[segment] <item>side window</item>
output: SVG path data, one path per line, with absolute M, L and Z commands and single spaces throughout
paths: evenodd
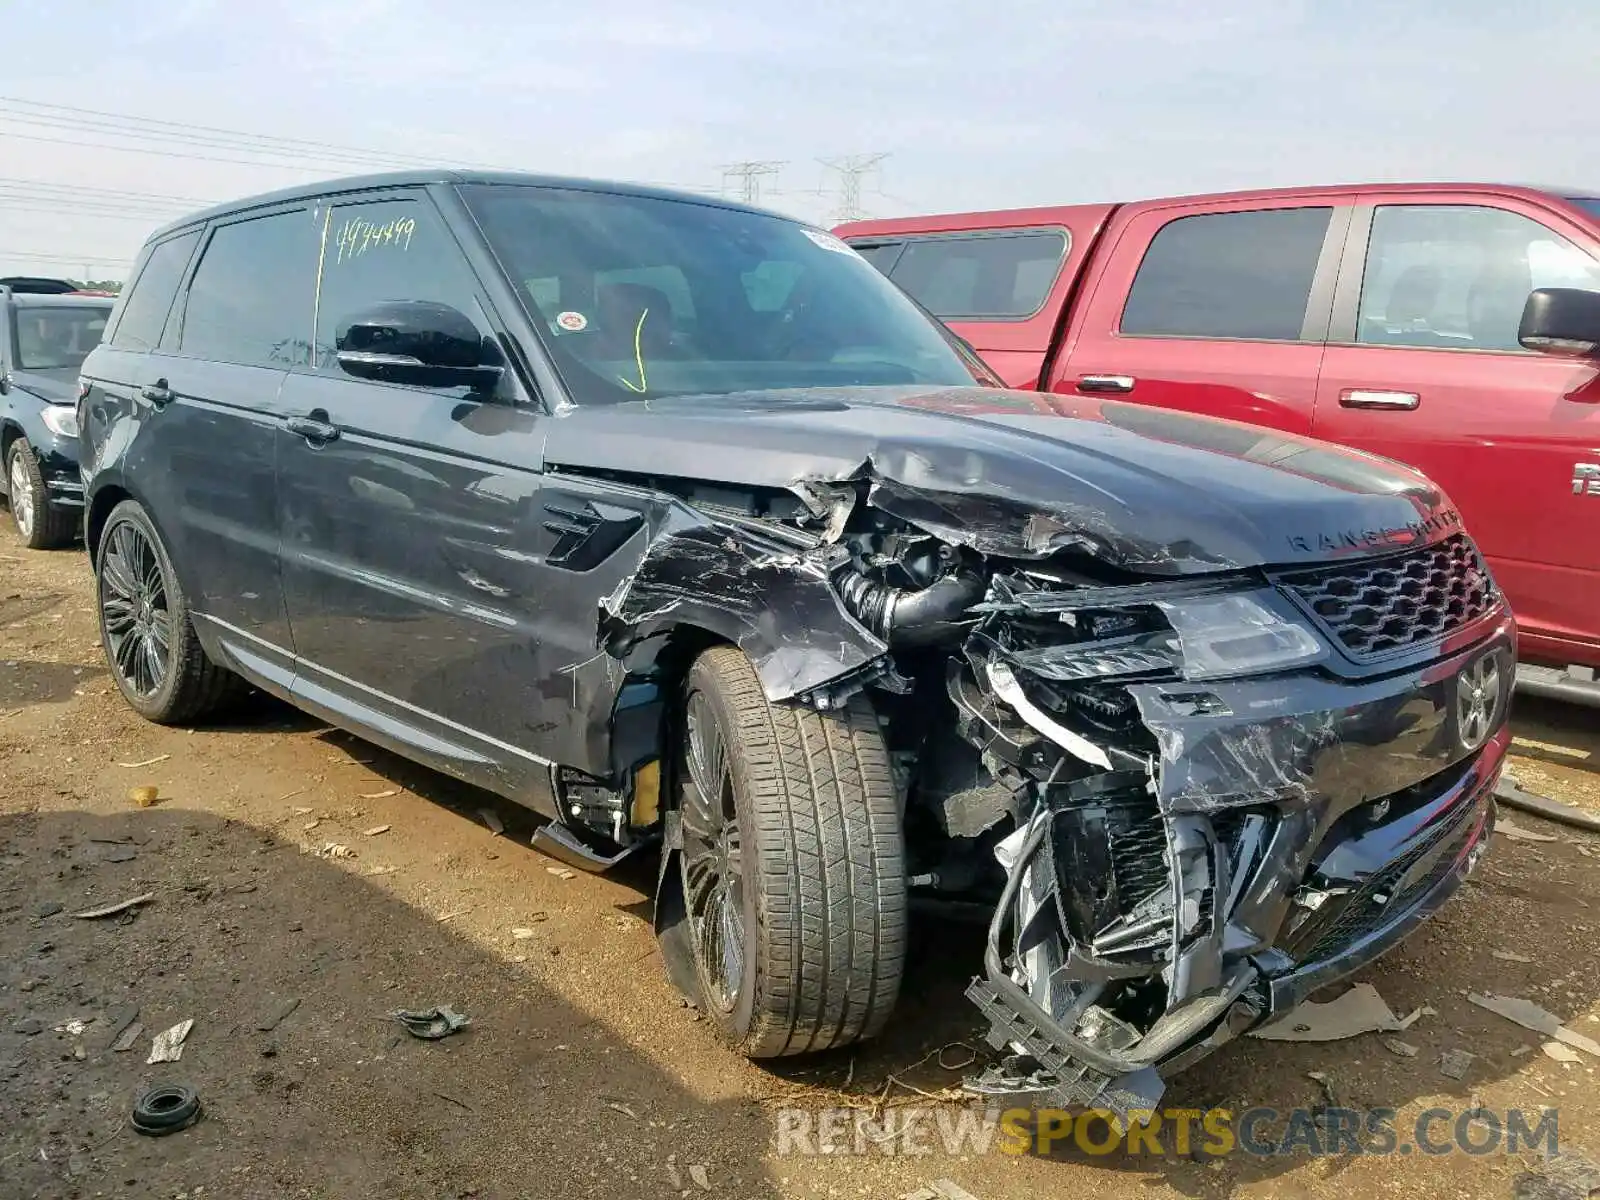
M 1358 312 L 1356 341 L 1376 345 L 1517 351 L 1520 316 L 1531 290 L 1543 287 L 1569 287 L 1600 291 L 1600 264 L 1560 235 L 1521 214 L 1483 206 L 1399 205 L 1381 206 L 1374 211 Z
M 319 370 L 338 371 L 336 339 L 340 328 L 356 313 L 386 301 L 427 301 L 451 306 L 472 319 L 476 310 L 476 283 L 459 247 L 438 216 L 423 202 L 414 198 L 335 206 L 329 213 L 322 261 L 316 320 L 316 360 Z
M 881 272 L 886 275 L 890 274 L 903 248 L 903 242 L 887 242 L 872 244 L 852 244 L 852 248 Z
M 307 362 L 314 290 L 317 229 L 307 209 L 218 225 L 204 249 L 183 310 L 180 350 L 186 355 L 235 364 L 289 367 Z
M 936 237 L 909 240 L 889 272 L 891 279 L 936 316 L 943 318 L 1023 318 L 1033 315 L 1042 306 L 1057 275 L 1069 243 L 1064 230 L 965 237 Z
M 1123 335 L 1299 341 L 1317 266 L 1332 214 L 1330 207 L 1205 214 L 1178 218 L 1159 229 L 1139 267 L 1121 318 L 1120 331 Z
M 147 352 L 159 344 L 166 321 L 199 235 L 198 230 L 161 243 L 153 247 L 122 303 L 122 310 L 109 345 L 123 349 Z

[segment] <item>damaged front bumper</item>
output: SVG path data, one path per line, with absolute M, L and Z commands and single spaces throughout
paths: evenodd
M 1099 1107 L 1120 1115 L 1156 1106 L 1168 1076 L 1392 948 L 1444 903 L 1474 866 L 1494 825 L 1493 793 L 1510 739 L 1505 720 L 1514 663 L 1514 624 L 1502 610 L 1421 665 L 1385 673 L 1330 668 L 1202 684 L 1153 682 L 1125 685 L 1158 749 L 1145 773 L 1121 761 L 1067 783 L 1039 783 L 1033 813 L 996 849 L 1008 879 L 989 931 L 984 973 L 967 993 L 991 1022 L 989 1041 L 1013 1056 L 968 1083 L 976 1092 L 1040 1104 Z

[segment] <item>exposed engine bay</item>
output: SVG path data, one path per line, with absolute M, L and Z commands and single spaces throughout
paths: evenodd
M 830 709 L 867 690 L 894 754 L 913 892 L 992 906 L 984 971 L 967 993 L 990 1021 L 990 1042 L 1009 1057 L 968 1084 L 977 1092 L 1128 1112 L 1155 1106 L 1168 1075 L 1374 957 L 1434 910 L 1474 862 L 1490 830 L 1511 669 L 1508 620 L 1490 577 L 1451 514 L 1420 524 L 1383 552 L 1279 572 L 1206 560 L 1200 548 L 1110 538 L 994 499 L 906 488 L 867 467 L 852 479 L 798 483 L 786 494 L 685 486 L 638 569 L 601 603 L 600 641 L 614 661 L 707 606 L 735 613 L 770 700 Z M 1469 729 L 1460 706 L 1463 669 L 1493 692 Z

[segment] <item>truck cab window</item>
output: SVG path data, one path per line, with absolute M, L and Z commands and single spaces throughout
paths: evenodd
M 908 240 L 903 252 L 888 270 L 891 279 L 939 318 L 1005 319 L 1030 317 L 1042 306 L 1058 273 L 1068 245 L 1065 231 L 1046 231 L 966 237 L 933 237 Z
M 1153 239 L 1135 278 L 1119 324 L 1122 335 L 1299 341 L 1319 259 L 1333 209 L 1318 207 L 1204 214 L 1178 218 L 1163 226 Z
M 1560 235 L 1521 214 L 1483 206 L 1399 205 L 1377 207 L 1373 216 L 1357 324 L 1357 342 L 1375 345 L 1517 351 L 1520 317 L 1530 291 L 1544 286 L 1600 290 L 1600 264 Z

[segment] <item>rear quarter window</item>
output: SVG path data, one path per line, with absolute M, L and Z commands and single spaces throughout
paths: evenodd
M 963 236 L 942 236 L 906 239 L 903 250 L 887 269 L 890 279 L 940 319 L 1023 320 L 1037 313 L 1047 298 L 1070 246 L 1066 230 L 1053 229 Z M 881 252 L 875 266 L 888 257 Z
M 200 234 L 196 230 L 157 244 L 151 249 L 121 303 L 120 315 L 116 318 L 109 345 L 121 349 L 144 351 L 154 349 L 159 343 L 174 300 Z

